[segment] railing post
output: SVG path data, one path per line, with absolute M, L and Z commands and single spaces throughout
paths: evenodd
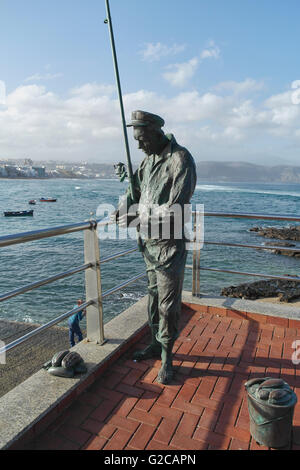
M 194 219 L 193 230 L 194 236 L 193 259 L 192 279 L 193 277 L 192 285 L 192 295 L 198 297 L 200 297 L 200 248 L 200 243 L 201 237 L 199 232 L 200 230 L 199 220 L 197 220 L 198 215 L 197 211 Z
M 91 220 L 92 224 L 91 228 L 84 231 L 84 253 L 85 263 L 92 263 L 92 267 L 88 268 L 85 272 L 86 300 L 94 302 L 86 308 L 87 312 L 86 318 L 87 320 L 87 340 L 101 344 L 104 343 L 103 309 L 102 302 L 101 276 L 100 269 L 100 255 L 99 242 L 97 234 L 97 223 Z
M 196 296 L 196 226 L 195 221 L 194 219 L 193 228 L 193 254 L 192 273 L 192 295 L 195 296 Z

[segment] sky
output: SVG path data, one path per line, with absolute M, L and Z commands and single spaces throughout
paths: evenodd
M 140 109 L 161 115 L 165 120 L 165 132 L 174 134 L 177 142 L 188 148 L 196 161 L 241 161 L 266 165 L 299 165 L 300 123 L 300 80 L 299 57 L 300 31 L 299 24 L 300 0 L 109 0 L 110 4 L 126 120 L 130 120 L 132 111 Z M 112 163 L 127 160 L 108 27 L 104 22 L 106 15 L 105 0 L 0 0 L 0 158 L 30 158 L 37 160 Z M 144 158 L 128 128 L 128 137 L 132 160 L 136 164 Z

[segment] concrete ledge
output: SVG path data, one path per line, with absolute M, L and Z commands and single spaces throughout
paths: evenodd
M 293 307 L 293 303 L 292 305 L 263 302 L 258 300 L 248 300 L 219 296 L 215 296 L 204 294 L 199 297 L 193 296 L 191 292 L 184 291 L 182 298 L 183 303 L 199 305 L 211 307 L 216 307 L 226 309 L 230 309 L 242 312 L 246 312 L 256 314 L 260 314 L 267 317 L 274 317 L 292 320 L 300 320 L 300 311 L 299 307 Z
M 83 341 L 71 349 L 77 351 L 83 358 L 88 368 L 88 373 L 69 379 L 51 376 L 46 370 L 42 369 L 9 392 L 0 399 L 0 449 L 17 449 L 19 444 L 37 435 L 57 417 L 63 409 L 67 406 L 80 394 L 114 361 L 127 349 L 141 338 L 147 331 L 148 327 L 147 318 L 147 297 L 145 297 L 105 325 L 105 337 L 106 341 L 103 346 Z

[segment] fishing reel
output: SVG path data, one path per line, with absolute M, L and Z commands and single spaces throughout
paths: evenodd
M 115 164 L 114 167 L 116 176 L 118 176 L 120 180 L 120 182 L 123 182 L 128 175 L 126 169 L 126 167 L 124 163 L 118 162 L 120 163 Z

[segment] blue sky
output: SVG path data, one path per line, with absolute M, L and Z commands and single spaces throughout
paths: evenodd
M 300 40 L 299 24 L 300 0 L 184 0 L 110 0 L 126 116 L 129 118 L 133 109 L 144 109 L 162 115 L 166 121 L 166 132 L 173 132 L 179 142 L 191 150 L 196 160 L 230 160 L 269 164 L 298 164 L 300 137 L 300 109 L 295 95 L 300 79 L 298 52 Z M 24 154 L 37 159 L 112 161 L 123 159 L 124 149 L 108 29 L 103 21 L 106 17 L 105 0 L 0 0 L 0 81 L 6 86 L 6 101 L 0 105 L 0 157 L 21 158 Z M 130 133 L 130 144 L 134 162 L 143 158 L 138 152 Z

